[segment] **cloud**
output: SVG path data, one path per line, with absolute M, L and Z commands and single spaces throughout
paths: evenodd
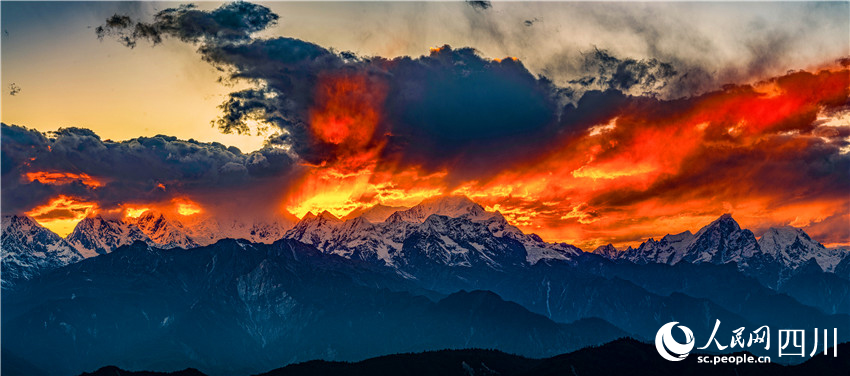
M 156 14 L 152 23 L 133 22 L 128 16 L 117 14 L 107 19 L 105 24 L 96 28 L 96 33 L 99 38 L 111 36 L 116 38 L 128 47 L 135 47 L 138 40 L 147 40 L 155 44 L 161 43 L 164 36 L 175 37 L 182 41 L 193 43 L 208 40 L 235 42 L 246 41 L 250 39 L 252 33 L 262 30 L 276 22 L 280 17 L 265 7 L 245 2 L 232 2 L 224 5 L 210 12 L 197 10 L 193 4 L 182 5 L 176 8 L 171 8 L 161 11 Z
M 583 242 L 582 246 L 594 247 L 607 242 L 634 244 L 652 234 L 653 227 L 672 232 L 698 229 L 696 225 L 725 212 L 732 212 L 741 223 L 758 231 L 773 225 L 817 226 L 822 230 L 824 218 L 835 218 L 850 202 L 846 194 L 850 186 L 850 128 L 846 120 L 850 115 L 850 109 L 847 105 L 850 74 L 845 68 L 814 73 L 797 72 L 753 85 L 729 86 L 724 89 L 687 99 L 665 100 L 649 97 L 630 97 L 610 91 L 586 93 L 575 109 L 564 113 L 567 121 L 595 124 L 568 138 L 552 153 L 522 167 L 504 171 L 487 181 L 470 184 L 462 189 L 488 205 L 512 206 L 516 214 L 530 218 L 547 237 Z M 823 237 L 823 241 L 837 243 L 850 237 L 846 229 Z
M 744 65 L 720 70 L 700 59 L 707 59 L 701 48 L 713 41 L 692 30 L 677 36 L 664 34 L 666 25 L 648 25 L 630 13 L 599 6 L 591 18 L 601 26 L 622 26 L 640 37 L 651 57 L 625 58 L 613 50 L 596 48 L 556 67 L 574 75 L 561 84 L 531 72 L 520 58 L 489 59 L 473 48 L 437 47 L 424 56 L 385 58 L 337 51 L 295 38 L 256 36 L 278 18 L 265 6 L 239 3 L 204 12 L 187 6 L 161 11 L 149 24 L 116 15 L 97 31 L 133 48 L 140 39 L 156 44 L 169 37 L 194 44 L 203 59 L 220 70 L 225 79 L 251 83 L 252 87 L 229 94 L 216 125 L 223 132 L 275 131 L 262 151 L 246 155 L 219 145 L 177 140 L 161 136 L 111 144 L 82 129 L 67 129 L 49 137 L 4 127 L 4 163 L 7 139 L 19 140 L 9 145 L 16 162 L 27 162 L 29 143 L 61 152 L 62 158 L 32 161 L 35 167 L 91 176 L 106 184 L 95 188 L 78 180 L 59 185 L 13 179 L 10 190 L 4 184 L 4 200 L 26 191 L 45 199 L 56 194 L 78 195 L 105 207 L 127 199 L 156 200 L 171 198 L 173 186 L 204 204 L 236 191 L 259 187 L 286 197 L 286 207 L 298 212 L 328 209 L 338 215 L 375 202 L 397 205 L 438 194 L 463 193 L 499 211 L 528 231 L 539 231 L 548 240 L 574 241 L 590 247 L 612 242 L 618 245 L 638 241 L 663 229 L 673 232 L 689 230 L 729 210 L 745 225 L 800 223 L 825 228 L 838 209 L 847 205 L 848 127 L 840 122 L 847 113 L 848 70 L 840 67 L 810 72 L 793 72 L 752 84 L 718 85 L 728 78 L 749 78 L 774 69 L 796 39 L 780 33 L 768 39 L 761 32 L 748 36 Z M 497 40 L 502 30 L 482 12 L 466 10 L 469 20 L 484 24 Z M 669 55 L 669 37 L 688 41 L 694 50 L 685 55 Z M 97 164 L 104 159 L 130 168 L 128 173 Z M 75 155 L 81 149 L 92 157 Z M 165 190 L 156 188 L 164 178 Z M 7 176 L 22 176 L 24 169 Z
M 338 94 L 354 97 L 381 98 L 369 104 L 368 110 L 375 113 L 368 131 L 360 136 L 370 151 L 380 154 L 380 165 L 414 165 L 431 172 L 448 169 L 452 175 L 465 178 L 484 173 L 500 164 L 509 163 L 532 148 L 537 149 L 555 134 L 560 105 L 559 92 L 544 78 L 535 77 L 516 59 L 492 60 L 482 57 L 472 48 L 454 49 L 448 46 L 433 49 L 428 56 L 395 58 L 361 57 L 347 52 L 337 53 L 311 43 L 291 38 L 250 38 L 251 34 L 270 24 L 277 17 L 263 6 L 242 4 L 235 12 L 231 3 L 208 13 L 186 6 L 162 11 L 149 23 L 128 21 L 124 16 L 115 15 L 98 29 L 98 36 L 112 36 L 128 46 L 134 46 L 137 40 L 146 39 L 156 44 L 167 36 L 197 44 L 202 58 L 227 74 L 228 80 L 243 80 L 259 83 L 256 87 L 232 93 L 221 106 L 223 114 L 215 123 L 222 131 L 241 133 L 256 131 L 251 125 L 258 123 L 276 128 L 281 134 L 272 141 L 293 150 L 299 157 L 311 164 L 331 163 L 352 157 L 350 147 L 317 134 L 314 121 L 330 76 L 364 83 L 348 88 L 356 92 Z M 211 21 L 220 18 L 219 13 L 238 19 L 222 31 L 220 23 Z M 341 122 L 346 134 L 354 134 L 352 127 L 361 121 Z M 366 108 L 350 108 L 355 112 Z
M 190 195 L 212 205 L 216 200 L 242 192 L 231 200 L 240 201 L 244 192 L 267 190 L 272 193 L 266 199 L 280 198 L 288 181 L 296 179 L 298 167 L 290 154 L 280 148 L 268 147 L 249 154 L 241 153 L 238 149 L 215 143 L 203 143 L 192 140 L 186 141 L 167 136 L 143 137 L 120 142 L 105 141 L 90 130 L 78 128 L 63 128 L 54 133 L 44 133 L 18 126 L 2 124 L 2 193 L 4 213 L 20 213 L 42 204 L 59 195 L 63 195 L 97 203 L 101 208 L 113 208 L 128 203 L 164 202 L 181 195 Z
M 713 79 L 710 74 L 697 68 L 676 68 L 673 63 L 659 61 L 658 59 L 646 59 L 638 60 L 630 58 L 621 59 L 614 56 L 607 50 L 597 49 L 584 53 L 580 69 L 584 73 L 582 77 L 570 81 L 569 86 L 575 89 L 574 98 L 579 99 L 583 93 L 589 90 L 603 90 L 612 89 L 632 95 L 660 95 L 667 98 L 685 97 L 706 88 Z

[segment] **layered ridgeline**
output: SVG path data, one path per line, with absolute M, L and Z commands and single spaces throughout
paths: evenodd
M 567 244 L 547 243 L 508 224 L 500 213 L 490 212 L 464 197 L 443 197 L 409 208 L 377 207 L 343 220 L 326 213 L 307 216 L 287 231 L 260 226 L 214 222 L 201 217 L 180 221 L 149 211 L 131 223 L 94 218 L 65 240 L 54 236 L 51 244 L 79 256 L 35 271 L 2 294 L 3 353 L 32 364 L 45 365 L 55 374 L 87 372 L 108 364 L 130 369 L 177 370 L 192 366 L 211 374 L 248 374 L 312 359 L 355 360 L 393 353 L 450 348 L 492 348 L 530 357 L 545 357 L 625 336 L 651 340 L 661 325 L 676 320 L 691 328 L 697 337 L 706 338 L 719 318 L 723 334 L 739 327 L 804 328 L 837 328 L 842 342 L 850 339 L 848 252 L 826 249 L 797 229 L 773 229 L 758 240 L 726 215 L 694 234 L 671 235 L 622 252 L 607 246 L 589 254 Z M 4 225 L 4 283 L 7 236 L 24 245 L 15 255 L 25 254 L 41 237 L 21 237 L 41 228 L 32 221 L 26 232 L 18 229 L 17 222 Z M 76 251 L 81 246 L 100 255 L 75 262 L 92 253 Z M 34 251 L 41 258 L 52 259 L 47 253 Z M 218 240 L 229 236 L 248 240 Z
M 403 271 L 418 264 L 475 267 L 498 269 L 511 265 L 534 264 L 543 259 L 569 260 L 580 254 L 581 250 L 571 245 L 547 243 L 534 234 L 527 235 L 508 223 L 500 213 L 485 211 L 483 207 L 462 196 L 450 196 L 426 200 L 410 209 L 396 211 L 385 217 L 368 210 L 356 218 L 341 220 L 326 212 L 316 215 L 308 214 L 292 229 L 284 237 L 315 246 L 324 252 L 393 267 Z M 386 213 L 383 207 L 378 212 Z
M 2 255 L 0 274 L 3 289 L 11 288 L 17 283 L 28 280 L 48 271 L 82 260 L 84 256 L 66 241 L 38 224 L 30 218 L 25 216 L 3 216 L 2 221 L 2 235 L 0 235 L 0 251 Z
M 326 254 L 309 245 L 285 239 L 270 245 L 231 240 L 189 250 L 161 250 L 139 242 L 102 256 L 87 259 L 47 274 L 3 295 L 3 347 L 6 352 L 55 374 L 73 374 L 111 364 L 130 369 L 181 369 L 189 366 L 220 375 L 258 373 L 293 362 L 315 359 L 354 360 L 392 353 L 457 348 L 496 348 L 528 356 L 549 356 L 611 341 L 629 334 L 603 320 L 590 318 L 561 324 L 487 291 L 460 291 L 446 296 L 428 291 L 387 269 Z
M 2 216 L 2 246 L 2 274 L 3 289 L 13 288 L 20 281 L 27 280 L 47 271 L 87 258 L 109 253 L 118 248 L 140 241 L 154 247 L 165 249 L 181 248 L 187 249 L 210 244 L 225 238 L 248 240 L 252 242 L 269 244 L 281 238 L 294 222 L 286 218 L 280 219 L 244 221 L 233 219 L 221 219 L 208 216 L 185 216 L 181 218 L 167 217 L 162 213 L 149 209 L 136 218 L 127 217 L 122 219 L 106 218 L 100 215 L 86 218 L 79 222 L 72 232 L 64 239 L 39 224 L 27 216 Z
M 616 251 L 611 245 L 600 247 L 592 252 L 614 260 L 624 260 L 638 264 L 657 263 L 672 265 L 680 263 L 690 263 L 735 264 L 741 270 L 758 278 L 771 286 L 780 286 L 795 274 L 795 272 L 804 268 L 813 268 L 832 273 L 849 252 L 843 249 L 829 249 L 811 238 L 801 229 L 789 226 L 769 228 L 758 241 L 750 230 L 742 229 L 730 214 L 725 214 L 694 234 L 689 231 L 674 235 L 667 235 L 659 240 L 651 238 L 636 248 L 629 248 L 621 252 Z
M 454 376 L 485 375 L 519 376 L 572 375 L 681 375 L 706 376 L 729 375 L 742 376 L 785 375 L 834 376 L 842 370 L 850 370 L 850 358 L 819 354 L 799 365 L 785 366 L 774 363 L 737 365 L 724 363 L 708 366 L 698 363 L 698 357 L 707 354 L 693 353 L 682 362 L 670 362 L 657 356 L 655 346 L 630 339 L 622 339 L 607 344 L 549 358 L 531 359 L 494 350 L 471 349 L 467 350 L 447 350 L 409 354 L 396 354 L 373 358 L 354 363 L 345 362 L 312 361 L 290 365 L 257 376 L 296 376 L 333 375 L 357 376 L 361 375 Z M 130 372 L 111 366 L 80 376 L 205 376 L 200 372 L 192 368 L 167 374 L 148 372 Z M 839 352 L 850 350 L 850 343 L 839 344 Z M 737 353 L 742 356 L 749 354 Z

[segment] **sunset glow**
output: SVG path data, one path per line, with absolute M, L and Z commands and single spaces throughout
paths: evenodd
M 56 172 L 39 171 L 35 172 L 29 172 L 24 175 L 29 182 L 37 181 L 43 184 L 54 185 L 58 185 L 69 184 L 75 182 L 79 182 L 84 185 L 93 188 L 102 187 L 104 184 L 100 181 L 93 178 L 87 174 L 83 173 L 78 174 L 66 172 Z
M 97 203 L 83 201 L 76 198 L 62 195 L 51 200 L 46 204 L 36 207 L 25 213 L 41 225 L 49 229 L 60 236 L 64 237 L 72 232 L 77 223 L 88 216 L 96 214 L 99 209 Z
M 492 210 L 499 210 L 513 223 L 525 231 L 538 233 L 549 241 L 564 241 L 589 249 L 611 242 L 618 246 L 636 245 L 652 236 L 661 237 L 652 229 L 659 228 L 675 232 L 696 229 L 719 214 L 730 212 L 745 226 L 753 228 L 779 224 L 807 226 L 824 221 L 850 205 L 848 197 L 837 197 L 812 203 L 780 204 L 782 191 L 764 191 L 758 196 L 738 185 L 747 180 L 747 169 L 758 166 L 730 165 L 722 179 L 706 182 L 699 190 L 681 191 L 673 187 L 664 187 L 665 182 L 723 154 L 755 153 L 769 159 L 790 158 L 807 146 L 814 135 L 780 136 L 780 132 L 794 129 L 809 130 L 823 105 L 845 102 L 850 84 L 846 70 L 825 70 L 815 75 L 804 73 L 791 74 L 759 85 L 759 90 L 743 87 L 707 95 L 696 100 L 685 111 L 676 111 L 665 117 L 658 117 L 649 112 L 633 111 L 613 114 L 609 121 L 597 125 L 580 137 L 564 140 L 559 148 L 518 168 L 505 170 L 487 180 L 465 182 L 453 187 L 443 179 L 445 175 L 430 175 L 425 180 L 407 171 L 397 172 L 392 161 L 375 158 L 368 148 L 346 150 L 347 155 L 357 155 L 357 164 L 368 167 L 347 174 L 326 166 L 316 167 L 299 185 L 288 209 L 297 216 L 327 210 L 339 218 L 356 209 L 380 203 L 386 205 L 412 205 L 422 199 L 445 194 L 464 194 Z M 642 197 L 631 202 L 613 203 L 610 195 L 617 192 Z M 668 193 L 650 194 L 663 187 Z M 368 137 L 357 137 L 362 146 Z M 351 163 L 352 159 L 341 159 L 339 163 Z M 811 132 L 821 131 L 817 126 Z
M 182 216 L 191 216 L 202 212 L 202 210 L 198 204 L 194 202 L 187 198 L 178 198 L 173 200 L 177 213 Z
M 87 215 L 97 213 L 136 218 L 149 209 L 180 216 L 251 216 L 262 210 L 263 216 L 298 217 L 326 211 L 339 218 L 375 205 L 410 206 L 439 195 L 465 195 L 489 210 L 501 212 L 510 223 L 552 242 L 567 242 L 588 250 L 610 243 L 623 248 L 671 232 L 692 231 L 726 212 L 758 235 L 771 226 L 797 225 L 825 244 L 850 244 L 846 171 L 850 123 L 850 63 L 843 48 L 763 62 L 748 46 L 731 45 L 741 57 L 717 56 L 718 61 L 705 61 L 680 39 L 683 57 L 642 50 L 632 53 L 625 34 L 599 29 L 593 33 L 609 35 L 609 46 L 559 48 L 551 57 L 526 47 L 525 37 L 505 45 L 479 40 L 423 39 L 414 47 L 385 47 L 399 53 L 344 52 L 318 34 L 310 40 L 278 35 L 281 31 L 272 21 L 238 35 L 239 44 L 256 46 L 256 50 L 236 48 L 225 32 L 188 38 L 165 18 L 131 18 L 133 22 L 108 24 L 96 35 L 124 54 L 130 46 L 161 55 L 163 41 L 185 47 L 236 87 L 206 91 L 222 104 L 202 121 L 211 132 L 249 134 L 266 139 L 264 146 L 250 150 L 167 135 L 151 136 L 147 130 L 121 142 L 82 127 L 65 128 L 33 136 L 21 129 L 10 150 L 16 162 L 6 210 L 16 213 L 34 213 L 45 226 L 63 233 Z M 516 20 L 522 31 L 504 34 L 523 35 L 559 25 L 530 18 Z M 159 106 L 156 114 L 192 112 L 198 106 Z M 186 9 L 175 11 L 191 19 L 208 13 Z M 134 34 L 137 27 L 163 35 Z M 31 200 L 21 201 L 30 191 L 38 193 Z M 824 28 L 819 36 L 835 35 Z M 709 16 L 698 12 L 695 21 Z
M 128 218 L 137 218 L 150 209 L 146 207 L 138 208 L 128 207 L 124 208 L 125 212 L 125 216 Z

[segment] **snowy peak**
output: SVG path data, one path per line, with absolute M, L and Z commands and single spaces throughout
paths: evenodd
M 318 218 L 328 221 L 335 222 L 341 222 L 343 221 L 328 211 L 326 210 L 321 212 L 318 216 Z
M 729 214 L 725 214 L 698 231 L 681 260 L 690 263 L 703 263 L 724 264 L 732 262 L 746 265 L 749 259 L 760 252 L 758 244 L 753 233 L 749 230 L 741 229 L 738 223 Z
M 153 241 L 159 246 L 163 248 L 175 248 L 177 247 L 186 249 L 190 248 L 197 247 L 198 243 L 191 239 L 184 229 L 182 224 L 176 221 L 172 222 L 161 213 L 149 210 L 139 216 L 135 221 L 135 225 Z
M 120 220 L 106 219 L 100 216 L 86 218 L 79 222 L 72 233 L 65 239 L 86 258 L 108 253 L 119 247 L 131 244 L 136 241 L 151 242 L 150 238 L 135 225 Z
M 240 218 L 218 218 L 210 216 L 194 216 L 183 218 L 176 218 L 166 217 L 164 214 L 148 210 L 133 222 L 154 242 L 163 248 L 170 248 L 179 247 L 185 249 L 212 244 L 224 238 L 248 240 L 252 242 L 270 244 L 282 238 L 288 229 L 293 226 L 288 217 L 246 220 Z
M 741 230 L 740 225 L 733 219 L 731 214 L 725 213 L 709 224 L 700 229 L 694 237 L 699 238 L 710 232 L 719 234 L 724 233 L 733 233 Z
M 619 251 L 610 243 L 609 244 L 601 246 L 592 251 L 592 253 L 605 257 L 609 259 L 617 259 Z
M 612 259 L 624 259 L 639 264 L 655 263 L 674 264 L 682 260 L 688 247 L 694 241 L 694 236 L 689 230 L 678 234 L 666 235 L 660 240 L 649 239 L 643 243 L 637 248 L 629 248 L 622 252 L 610 256 L 602 255 Z
M 825 248 L 824 246 L 810 238 L 806 232 L 801 229 L 790 226 L 784 226 L 780 227 L 772 227 L 767 230 L 758 241 L 763 252 L 774 256 L 781 255 L 783 251 L 792 246 L 799 249 L 804 249 L 812 250 Z
M 409 209 L 397 212 L 392 215 L 397 220 L 422 223 L 429 217 L 433 215 L 445 216 L 451 218 L 458 218 L 462 217 L 474 220 L 485 220 L 491 218 L 494 213 L 488 212 L 482 207 L 465 196 L 450 195 L 431 198 L 424 200 L 419 204 Z
M 83 256 L 66 241 L 37 223 L 32 218 L 25 216 L 2 216 L 2 235 L 0 235 L 0 255 L 2 255 L 2 288 L 12 288 L 16 283 L 33 278 L 48 271 L 82 260 Z
M 827 272 L 833 272 L 840 263 L 848 257 L 848 251 L 841 249 L 828 249 L 813 239 L 801 229 L 789 226 L 769 228 L 758 241 L 750 230 L 742 229 L 730 214 L 724 214 L 701 229 L 694 235 L 688 231 L 678 234 L 665 236 L 660 240 L 649 239 L 635 249 L 631 248 L 615 256 L 602 248 L 593 252 L 611 259 L 624 259 L 638 264 L 657 263 L 672 265 L 682 262 L 689 263 L 736 264 L 740 270 L 753 274 L 774 285 L 779 284 L 802 267 L 819 268 Z
M 403 211 L 409 209 L 409 207 L 399 206 L 389 206 L 381 204 L 378 204 L 365 209 L 356 209 L 344 217 L 343 220 L 353 219 L 359 217 L 365 218 L 367 220 L 372 223 L 380 223 L 385 221 L 393 214 L 398 211 Z
M 815 260 L 822 270 L 832 272 L 848 253 L 840 249 L 828 249 L 818 242 L 812 239 L 806 232 L 801 229 L 789 226 L 770 227 L 762 236 L 758 242 L 762 252 L 770 256 L 787 267 L 796 268 L 804 264 L 811 259 Z
M 285 233 L 284 237 L 290 239 L 294 239 L 306 244 L 310 244 L 320 248 L 334 237 L 335 233 L 344 222 L 326 211 L 317 215 L 308 213 L 291 229 Z
M 398 267 L 427 261 L 450 266 L 470 266 L 480 263 L 496 269 L 502 265 L 527 262 L 532 264 L 544 259 L 558 259 L 567 260 L 581 251 L 570 245 L 547 243 L 534 234 L 525 235 L 517 228 L 509 224 L 499 212 L 488 212 L 482 207 L 463 196 L 445 196 L 426 200 L 411 208 L 394 212 L 384 220 L 372 222 L 366 211 L 343 221 L 325 212 L 317 216 L 308 214 L 292 229 L 284 237 L 313 245 L 324 252 Z M 382 211 L 391 207 L 383 207 L 378 209 Z

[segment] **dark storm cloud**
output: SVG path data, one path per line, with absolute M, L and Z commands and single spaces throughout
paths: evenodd
M 450 162 L 459 174 L 472 171 L 487 174 L 512 162 L 542 151 L 548 147 L 560 131 L 557 122 L 559 111 L 556 94 L 557 90 L 547 80 L 533 77 L 520 62 L 512 59 L 493 61 L 482 58 L 469 48 L 456 49 L 445 46 L 419 59 L 401 58 L 388 62 L 393 80 L 386 106 L 392 133 L 390 144 L 386 150 L 389 155 L 396 153 L 407 163 L 440 169 Z
M 160 43 L 165 36 L 175 37 L 185 42 L 196 42 L 204 40 L 210 40 L 236 42 L 249 40 L 251 33 L 259 31 L 275 23 L 279 17 L 265 7 L 245 2 L 234 2 L 222 6 L 210 12 L 197 10 L 193 4 L 183 5 L 177 8 L 170 8 L 157 13 L 153 23 L 135 23 L 126 15 L 115 15 L 107 19 L 105 24 L 96 28 L 96 33 L 101 39 L 105 36 L 113 36 L 129 47 L 135 47 L 138 40 L 147 40 L 155 44 Z
M 639 141 L 639 131 L 656 129 L 664 134 L 666 124 L 675 123 L 704 102 L 713 107 L 715 96 L 738 95 L 745 102 L 761 96 L 748 87 L 726 89 L 692 98 L 692 94 L 717 84 L 718 78 L 699 66 L 673 58 L 630 59 L 616 56 L 600 48 L 583 54 L 578 71 L 585 73 L 565 87 L 554 86 L 546 77 L 535 76 L 517 59 L 490 60 L 479 55 L 475 49 L 444 46 L 425 56 L 388 59 L 330 50 L 292 37 L 258 38 L 252 35 L 278 19 L 264 6 L 239 3 L 225 5 L 213 11 L 200 11 L 188 6 L 161 11 L 151 23 L 138 22 L 116 15 L 98 30 L 98 36 L 114 36 L 131 48 L 139 38 L 158 43 L 166 36 L 196 44 L 203 59 L 222 71 L 226 79 L 253 82 L 255 87 L 230 94 L 221 107 L 223 114 L 215 123 L 223 132 L 251 133 L 254 119 L 281 132 L 267 140 L 267 144 L 292 150 L 300 158 L 315 165 L 352 158 L 349 142 L 337 140 L 340 134 L 319 137 L 310 125 L 315 109 L 365 105 L 357 101 L 322 107 L 317 98 L 328 93 L 327 78 L 343 80 L 360 91 L 351 97 L 379 98 L 374 129 L 344 130 L 360 137 L 358 147 L 368 151 L 380 144 L 379 168 L 422 167 L 428 172 L 445 171 L 449 182 L 484 179 L 499 171 L 525 165 L 587 133 L 588 129 L 619 117 L 622 123 L 610 136 L 612 144 Z M 622 191 L 596 197 L 591 205 L 626 205 L 657 194 L 676 194 L 676 187 L 711 186 L 709 177 L 727 169 L 751 175 L 708 145 L 681 173 L 659 179 L 650 190 Z M 824 145 L 814 138 L 793 154 L 805 161 L 831 160 L 827 165 L 808 164 L 799 166 L 801 180 L 818 171 L 846 171 L 846 158 L 836 150 L 836 142 Z M 597 15 L 601 25 L 627 25 L 647 40 L 649 50 L 663 57 L 661 31 L 637 19 Z M 788 131 L 811 132 L 817 107 L 810 107 L 777 125 L 766 141 Z M 786 37 L 778 34 L 774 39 L 750 39 L 755 62 L 777 60 L 765 55 Z M 725 118 L 705 130 L 711 142 L 729 142 Z M 755 146 L 728 153 L 752 163 L 767 156 L 767 150 Z M 722 118 L 746 117 L 739 105 L 709 109 Z M 599 158 L 614 157 L 619 151 L 613 147 L 599 154 Z M 761 164 L 764 174 L 780 173 L 779 169 Z M 791 88 L 793 93 L 808 91 L 808 83 Z M 706 40 L 694 34 L 692 41 L 698 46 Z M 239 174 L 239 166 L 229 166 L 225 170 Z M 355 114 L 373 107 L 348 109 Z M 771 189 L 765 174 L 762 188 Z M 793 164 L 799 160 L 775 158 Z M 841 182 L 826 181 L 829 188 Z
M 56 132 L 46 134 L 19 126 L 2 124 L 2 189 L 4 213 L 15 213 L 29 209 L 61 193 L 96 202 L 104 208 L 127 202 L 155 202 L 186 194 L 201 195 L 234 188 L 254 185 L 275 180 L 285 180 L 293 175 L 294 164 L 292 158 L 280 148 L 265 148 L 249 154 L 242 153 L 236 148 L 214 143 L 203 143 L 192 140 L 186 141 L 167 136 L 143 137 L 120 142 L 105 141 L 88 129 L 64 128 Z M 81 180 L 71 180 L 58 184 L 27 180 L 26 173 L 53 172 L 85 174 L 100 182 L 101 186 L 94 187 Z
M 337 53 L 311 43 L 291 38 L 249 38 L 276 17 L 266 7 L 242 4 L 235 12 L 231 3 L 209 13 L 186 7 L 166 10 L 156 15 L 152 23 L 128 21 L 118 14 L 98 29 L 98 36 L 114 36 L 127 46 L 134 46 L 137 40 L 146 39 L 158 44 L 165 36 L 198 43 L 198 50 L 204 59 L 226 74 L 228 80 L 243 80 L 258 83 L 256 87 L 232 93 L 221 106 L 224 114 L 214 123 L 224 132 L 250 133 L 249 121 L 255 120 L 274 126 L 282 132 L 270 142 L 287 145 L 309 163 L 320 163 L 338 157 L 338 146 L 314 137 L 309 126 L 311 110 L 315 104 L 318 81 L 324 74 L 364 76 L 377 87 L 385 87 L 387 92 L 374 142 L 385 144 L 382 156 L 396 162 L 417 164 L 434 170 L 461 163 L 450 172 L 465 176 L 472 172 L 483 173 L 542 148 L 556 135 L 561 93 L 547 79 L 533 76 L 517 59 L 494 61 L 482 57 L 470 48 L 453 49 L 445 46 L 419 58 L 403 57 L 390 60 L 378 57 L 360 57 L 348 52 Z M 226 14 L 232 19 L 222 33 L 217 15 Z

